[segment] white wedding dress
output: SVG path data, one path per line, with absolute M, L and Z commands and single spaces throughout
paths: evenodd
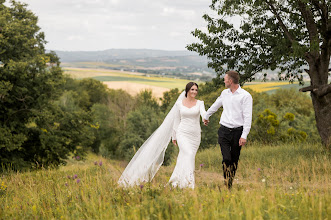
M 195 171 L 195 156 L 198 149 L 201 141 L 200 114 L 203 119 L 206 113 L 203 101 L 197 100 L 196 105 L 190 108 L 185 106 L 180 102 L 176 103 L 178 109 L 176 113 L 174 124 L 174 128 L 172 138 L 173 140 L 177 140 L 177 143 L 179 148 L 179 152 L 175 168 L 170 178 L 169 183 L 174 187 L 184 188 L 188 187 L 190 188 L 194 188 L 195 184 L 194 169 Z
M 185 91 L 181 93 L 176 102 L 162 123 L 158 128 L 144 143 L 139 149 L 126 167 L 118 181 L 119 186 L 130 187 L 148 182 L 152 180 L 162 164 L 164 159 L 164 155 L 171 138 L 176 139 L 179 147 L 179 153 L 174 171 L 169 181 L 173 186 L 177 186 L 181 188 L 188 187 L 194 188 L 194 175 L 195 155 L 201 142 L 201 132 L 199 115 L 204 116 L 206 112 L 203 101 L 197 101 L 196 105 L 191 108 L 185 107 L 182 103 L 182 101 L 185 97 Z

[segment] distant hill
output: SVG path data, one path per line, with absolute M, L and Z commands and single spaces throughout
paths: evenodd
M 197 53 L 189 51 L 171 51 L 144 49 L 108 49 L 110 50 L 96 51 L 55 51 L 60 58 L 63 67 L 96 68 L 103 68 L 115 70 L 130 71 L 134 71 L 149 74 L 154 74 L 187 79 L 194 79 L 198 78 L 201 80 L 207 81 L 216 76 L 215 72 L 207 67 L 208 62 L 206 57 L 200 57 Z
M 177 57 L 190 56 L 199 57 L 196 52 L 186 51 L 168 51 L 162 50 L 140 49 L 107 49 L 109 50 L 97 51 L 55 51 L 60 58 L 61 58 L 61 62 L 107 62 L 107 61 L 123 59 L 125 60 L 130 59 L 142 59 L 146 58 L 165 57 Z M 206 58 L 200 57 L 202 60 L 206 61 Z
M 194 79 L 197 77 L 201 80 L 206 81 L 210 80 L 217 75 L 213 70 L 208 68 L 207 65 L 208 61 L 206 57 L 200 57 L 197 53 L 185 50 L 179 51 L 153 50 L 151 49 L 106 49 L 108 50 L 96 51 L 55 51 L 60 58 L 63 67 L 97 68 L 102 68 L 115 70 L 134 71 L 149 74 L 154 74 L 163 75 L 171 77 L 177 77 L 185 79 Z M 269 80 L 278 80 L 278 74 L 279 70 L 265 70 L 255 75 L 255 80 L 263 80 L 263 73 L 268 73 L 267 78 Z M 309 78 L 307 74 L 303 72 L 304 80 L 308 80 Z

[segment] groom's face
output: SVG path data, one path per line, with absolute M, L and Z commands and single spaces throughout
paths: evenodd
M 227 73 L 224 78 L 225 87 L 227 88 L 231 88 L 230 87 L 232 83 L 232 81 L 229 77 Z

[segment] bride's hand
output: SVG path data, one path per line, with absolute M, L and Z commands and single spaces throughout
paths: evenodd
M 172 142 L 176 147 L 177 145 L 176 140 L 172 140 Z

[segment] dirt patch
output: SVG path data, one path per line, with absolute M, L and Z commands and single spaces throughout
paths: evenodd
M 163 97 L 163 93 L 170 90 L 171 89 L 166 88 L 148 85 L 141 84 L 129 82 L 120 82 L 106 81 L 102 83 L 106 84 L 110 89 L 122 89 L 124 90 L 133 96 L 146 89 L 152 90 L 153 96 L 157 98 Z

